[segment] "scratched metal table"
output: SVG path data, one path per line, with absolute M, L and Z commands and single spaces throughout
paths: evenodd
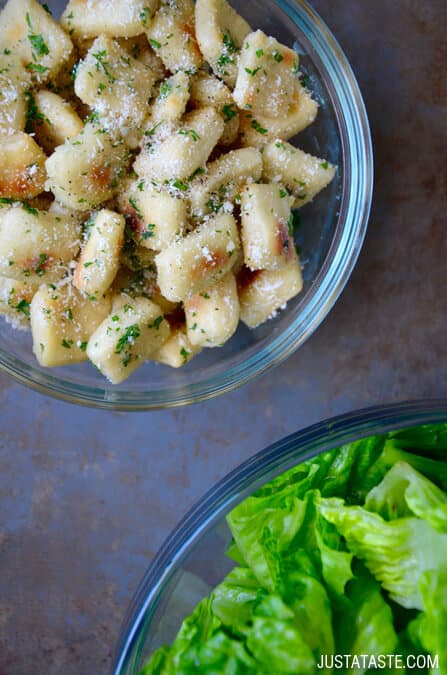
M 291 432 L 326 417 L 368 404 L 447 395 L 446 343 L 447 177 L 445 150 L 447 146 L 447 6 L 444 0 L 355 0 L 314 0 L 314 5 L 338 37 L 354 67 L 365 96 L 375 141 L 376 173 L 375 201 L 365 248 L 347 290 L 317 334 L 283 366 L 229 396 L 188 409 L 136 415 L 106 413 L 77 408 L 42 397 L 0 375 L 0 675 L 106 674 L 121 620 L 129 599 L 151 558 L 177 520 L 208 487 L 257 450 Z

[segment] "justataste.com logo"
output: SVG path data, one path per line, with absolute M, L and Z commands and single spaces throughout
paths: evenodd
M 380 655 L 375 655 L 333 654 L 331 655 L 322 655 L 317 665 L 318 670 L 329 669 L 349 669 L 356 670 L 360 669 L 364 670 L 373 669 L 399 669 L 404 670 L 427 669 L 439 669 L 439 657 L 436 655 L 427 655 L 423 654 L 415 655 L 411 654 L 405 655 L 396 654 Z

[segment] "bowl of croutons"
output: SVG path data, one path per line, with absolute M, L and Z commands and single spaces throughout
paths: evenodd
M 349 64 L 326 26 L 305 0 L 252 1 L 200 0 L 77 0 L 41 4 L 35 0 L 9 0 L 0 6 L 0 367 L 33 389 L 74 402 L 105 408 L 140 410 L 188 404 L 229 391 L 284 360 L 312 334 L 332 307 L 347 282 L 363 243 L 372 195 L 372 152 L 368 121 L 360 93 Z

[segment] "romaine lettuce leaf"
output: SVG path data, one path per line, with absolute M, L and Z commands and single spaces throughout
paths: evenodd
M 358 506 L 345 506 L 342 499 L 320 499 L 319 508 L 321 513 L 329 522 L 333 523 L 346 540 L 348 547 L 355 556 L 364 561 L 369 570 L 396 602 L 407 608 L 424 609 L 423 601 L 419 587 L 419 579 L 424 572 L 438 569 L 447 559 L 447 535 L 433 530 L 426 521 L 415 518 L 403 518 L 388 522 L 378 515 Z
M 347 584 L 345 600 L 341 605 L 340 610 L 335 613 L 334 624 L 336 635 L 336 653 L 343 654 L 361 655 L 365 654 L 379 656 L 379 655 L 396 653 L 398 638 L 393 625 L 393 614 L 381 591 L 381 587 L 371 574 L 361 565 L 356 565 L 356 577 Z M 355 672 L 360 675 L 366 671 L 358 668 Z
M 362 484 L 367 493 L 380 482 L 391 468 L 398 462 L 405 462 L 434 482 L 446 491 L 447 487 L 447 462 L 443 461 L 439 461 L 410 452 L 406 452 L 401 448 L 398 440 L 394 439 L 390 439 L 385 442 L 383 450 L 376 461 L 369 468 L 362 480 Z
M 235 567 L 227 576 L 224 581 L 215 588 L 212 598 L 212 609 L 216 617 L 224 624 L 235 630 L 249 621 L 256 606 L 265 593 L 261 587 L 258 580 L 249 568 Z
M 271 674 L 280 675 L 293 675 L 297 673 L 301 675 L 310 675 L 314 673 L 316 665 L 314 656 L 295 623 L 295 614 L 278 596 L 270 595 L 263 600 L 256 609 L 253 615 L 251 625 L 247 627 L 245 634 L 248 648 L 262 669 Z
M 447 534 L 447 495 L 433 483 L 405 462 L 398 462 L 389 471 L 380 484 L 371 490 L 365 501 L 365 508 L 378 514 L 387 520 L 391 520 L 414 515 L 426 521 L 435 529 Z
M 415 642 L 419 642 L 432 656 L 437 656 L 439 660 L 438 667 L 431 670 L 432 675 L 446 675 L 447 669 L 447 564 L 437 570 L 424 573 L 420 580 L 420 591 L 423 599 L 424 611 L 410 626 L 409 630 Z

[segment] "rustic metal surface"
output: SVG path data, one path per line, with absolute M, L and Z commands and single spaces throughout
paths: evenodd
M 81 675 L 106 673 L 119 625 L 129 600 L 151 557 L 182 514 L 212 483 L 260 448 L 292 431 L 333 414 L 366 405 L 427 396 L 447 396 L 446 346 L 447 308 L 446 278 L 447 242 L 446 230 L 447 182 L 445 151 L 447 144 L 447 6 L 444 0 L 355 0 L 314 0 L 314 5 L 337 35 L 355 70 L 365 96 L 374 135 L 377 172 L 375 202 L 366 244 L 348 289 L 316 335 L 286 364 L 245 388 L 223 398 L 190 409 L 139 415 L 103 413 L 77 408 L 41 397 L 0 375 L 0 675 Z

